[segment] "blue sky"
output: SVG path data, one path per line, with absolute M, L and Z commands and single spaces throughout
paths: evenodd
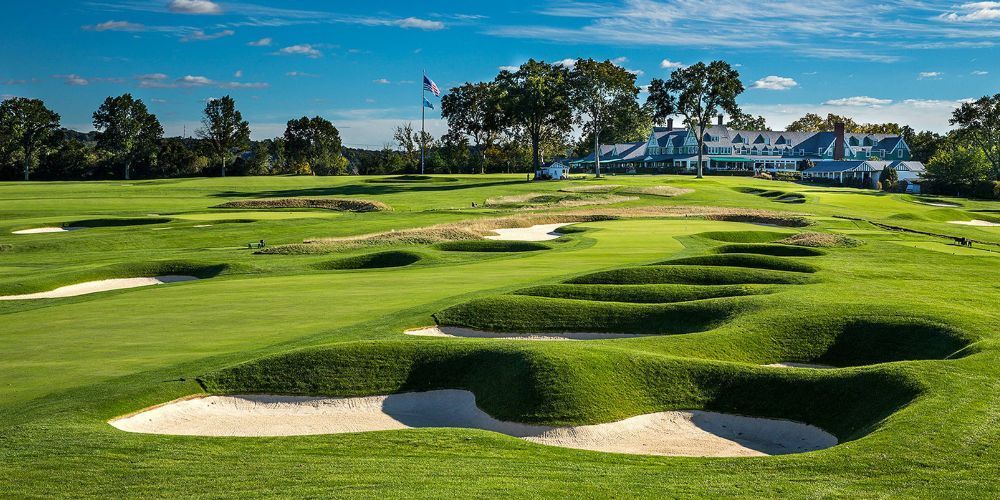
M 702 60 L 724 59 L 737 66 L 748 89 L 739 101 L 747 111 L 765 116 L 773 127 L 780 127 L 806 112 L 847 114 L 861 121 L 896 121 L 939 131 L 947 130 L 950 111 L 961 100 L 1000 92 L 1000 2 L 886 1 L 877 4 L 853 0 L 758 0 L 623 0 L 506 2 L 288 0 L 283 2 L 206 0 L 39 0 L 7 4 L 0 56 L 0 95 L 42 98 L 63 117 L 64 125 L 89 131 L 91 113 L 106 96 L 130 92 L 146 102 L 171 135 L 196 129 L 205 99 L 232 94 L 259 139 L 281 134 L 288 118 L 319 114 L 336 123 L 348 145 L 378 147 L 391 139 L 391 127 L 407 121 L 420 122 L 420 71 L 425 70 L 444 89 L 464 82 L 491 79 L 502 66 L 516 66 L 529 58 L 559 61 L 582 57 L 609 59 L 638 74 L 639 84 L 668 75 L 672 68 Z M 446 128 L 435 111 L 429 112 L 428 129 L 440 135 Z

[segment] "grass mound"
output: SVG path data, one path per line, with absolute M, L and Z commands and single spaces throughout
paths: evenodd
M 713 232 L 705 232 L 694 235 L 704 238 L 716 241 L 731 243 L 769 243 L 789 236 L 789 234 L 770 231 L 717 231 Z
M 444 242 L 436 244 L 434 248 L 442 251 L 455 252 L 528 252 L 533 251 L 548 250 L 552 248 L 548 245 L 539 242 L 517 241 L 493 240 L 467 240 L 465 241 L 456 241 Z
M 619 185 L 613 184 L 605 184 L 603 185 L 577 186 L 572 186 L 560 189 L 561 192 L 572 193 L 609 193 L 623 186 Z
M 520 195 L 503 196 L 485 199 L 484 206 L 491 208 L 514 209 L 528 209 L 555 208 L 575 207 L 593 205 L 606 205 L 638 200 L 638 197 L 631 197 L 590 192 L 562 193 L 546 192 L 548 193 L 531 193 Z
M 805 273 L 815 273 L 818 269 L 810 264 L 776 256 L 768 255 L 729 253 L 724 254 L 708 255 L 683 258 L 666 261 L 658 264 L 665 265 L 717 266 L 764 269 Z
M 371 269 L 402 267 L 410 265 L 420 261 L 424 257 L 416 252 L 402 251 L 386 251 L 345 258 L 318 264 L 315 267 L 319 269 L 328 270 L 348 270 Z
M 299 198 L 288 198 L 284 199 L 265 199 L 230 201 L 211 208 L 234 209 L 321 209 L 337 211 L 363 212 L 392 211 L 391 207 L 384 203 L 378 201 L 358 199 L 347 199 L 327 198 L 321 199 Z
M 131 226 L 150 225 L 168 223 L 173 219 L 165 218 L 150 218 L 117 218 L 95 219 L 80 220 L 66 223 L 63 227 L 81 227 L 88 228 L 111 227 L 124 227 Z
M 818 256 L 825 255 L 824 251 L 813 248 L 797 246 L 774 244 L 758 244 L 748 243 L 746 244 L 731 244 L 718 247 L 713 250 L 717 253 L 726 254 L 738 253 L 794 257 Z
M 598 302 L 516 295 L 500 295 L 475 299 L 433 314 L 435 319 L 442 326 L 456 326 L 503 333 L 579 332 L 669 335 L 705 331 L 717 327 L 739 312 L 751 308 L 748 304 L 731 299 L 665 304 L 647 304 L 612 302 Z
M 75 271 L 67 273 L 34 276 L 23 281 L 0 284 L 0 295 L 18 295 L 48 291 L 64 286 L 93 281 L 112 279 L 177 275 L 192 276 L 203 279 L 212 278 L 226 272 L 233 272 L 239 270 L 237 266 L 230 264 L 210 264 L 185 261 L 160 261 L 138 263 L 118 264 L 81 271 Z
M 668 197 L 674 197 L 692 193 L 696 190 L 688 188 L 680 188 L 669 186 L 652 186 L 650 187 L 632 187 L 622 190 L 623 193 L 631 194 L 655 196 Z
M 10 244 L 0 244 L 0 253 L 4 253 L 11 252 L 14 250 L 14 246 Z
M 799 204 L 807 202 L 805 197 L 802 193 L 789 192 L 778 190 L 769 190 L 757 188 L 743 187 L 734 188 L 732 189 L 746 194 L 750 194 L 770 199 L 775 202 Z
M 849 248 L 861 246 L 865 243 L 861 240 L 840 234 L 809 232 L 792 235 L 776 242 L 780 244 L 817 248 L 821 247 L 836 248 Z
M 950 326 L 922 319 L 877 317 L 870 319 L 853 319 L 834 327 L 835 340 L 822 355 L 815 359 L 816 362 L 835 366 L 856 366 L 898 361 L 915 360 L 946 359 L 967 346 L 971 341 L 964 333 Z
M 764 284 L 800 284 L 813 282 L 812 278 L 803 275 L 802 273 L 762 269 L 686 266 L 659 265 L 628 268 L 599 272 L 571 279 L 566 283 L 575 284 L 608 284 L 612 285 L 645 284 L 678 284 L 711 285 Z
M 595 301 L 636 303 L 674 303 L 725 297 L 732 297 L 770 293 L 769 288 L 749 285 L 733 285 L 713 286 L 668 284 L 646 285 L 589 285 L 558 284 L 537 286 L 516 291 L 516 295 Z
M 903 370 L 831 371 L 805 373 L 659 356 L 598 347 L 569 352 L 567 346 L 522 347 L 492 342 L 356 342 L 298 351 L 252 361 L 203 375 L 199 381 L 207 392 L 216 394 L 257 393 L 298 395 L 363 396 L 452 388 L 473 391 L 477 405 L 497 419 L 553 425 L 586 424 L 614 421 L 645 413 L 677 409 L 699 409 L 752 416 L 789 419 L 817 425 L 845 441 L 861 437 L 894 412 L 915 399 L 923 389 Z

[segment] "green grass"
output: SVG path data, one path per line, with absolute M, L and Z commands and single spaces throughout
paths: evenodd
M 817 271 L 817 267 L 808 263 L 787 258 L 769 255 L 729 253 L 689 257 L 661 262 L 662 265 L 712 266 L 737 267 L 774 270 L 807 273 L 813 273 Z
M 384 251 L 356 256 L 320 263 L 315 266 L 319 269 L 328 270 L 346 270 L 387 268 L 408 266 L 418 262 L 424 258 L 420 253 L 409 251 Z
M 466 240 L 464 241 L 454 241 L 438 243 L 434 245 L 435 249 L 448 252 L 527 252 L 545 250 L 553 248 L 547 244 L 536 242 L 513 241 L 499 240 Z
M 609 180 L 622 192 L 664 185 L 695 190 L 680 197 L 646 196 L 614 206 L 624 214 L 643 206 L 722 206 L 803 214 L 816 234 L 849 234 L 865 245 L 818 249 L 772 244 L 798 231 L 730 221 L 661 217 L 587 222 L 582 232 L 572 225 L 547 251 L 505 252 L 444 251 L 430 243 L 381 244 L 317 255 L 257 255 L 245 245 L 264 238 L 272 247 L 315 239 L 381 233 L 524 213 L 481 207 L 487 198 L 548 194 L 583 182 L 526 183 L 523 175 L 420 177 L 276 177 L 73 183 L 0 183 L 0 294 L 28 293 L 101 278 L 195 273 L 212 279 L 61 299 L 0 303 L 0 493 L 12 497 L 194 497 L 215 496 L 440 498 L 907 497 L 1000 497 L 1000 341 L 997 336 L 1000 270 L 996 260 L 1000 230 L 947 222 L 996 216 L 998 203 L 958 199 L 959 208 L 931 207 L 905 195 L 740 178 L 618 175 Z M 713 459 L 617 455 L 542 446 L 494 433 L 464 429 L 436 429 L 278 438 L 209 438 L 128 434 L 108 426 L 107 419 L 192 394 L 258 392 L 347 396 L 459 387 L 475 392 L 479 406 L 498 418 L 553 425 L 607 422 L 667 409 L 700 409 L 805 421 L 835 434 L 845 443 L 819 452 L 778 457 Z M 534 342 L 410 337 L 403 330 L 434 323 L 439 322 L 500 331 L 597 331 L 652 334 L 648 337 L 579 342 Z M 372 199 L 395 210 L 361 213 L 309 209 L 223 210 L 210 207 L 242 199 Z M 169 219 L 155 224 L 101 227 L 58 234 L 12 235 L 11 231 L 81 220 Z M 947 238 L 881 229 L 875 223 L 988 242 L 953 252 Z M 321 272 L 331 266 L 399 263 L 416 254 L 423 258 L 410 265 L 367 271 Z M 843 367 L 835 370 L 791 370 L 760 366 L 779 362 L 821 363 Z M 807 202 L 789 205 L 745 190 L 801 195 Z M 815 274 L 745 266 L 790 264 L 815 268 Z

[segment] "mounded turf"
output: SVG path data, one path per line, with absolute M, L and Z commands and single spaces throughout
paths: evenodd
M 0 290 L 42 289 L 109 276 L 107 271 L 125 267 L 128 276 L 169 273 L 155 262 L 203 268 L 216 279 L 64 299 L 0 304 L 0 491 L 27 497 L 196 497 L 205 495 L 411 497 L 998 497 L 1000 469 L 1000 346 L 996 335 L 999 269 L 988 250 L 1000 241 L 997 229 L 949 224 L 997 213 L 997 203 L 963 200 L 958 208 L 933 207 L 893 194 L 741 178 L 615 176 L 623 190 L 669 184 L 696 190 L 677 199 L 647 196 L 618 206 L 622 220 L 586 222 L 588 232 L 542 253 L 443 252 L 425 243 L 398 243 L 355 249 L 351 253 L 416 252 L 435 262 L 371 272 L 315 272 L 337 255 L 257 255 L 245 245 L 263 239 L 277 247 L 316 238 L 350 237 L 524 213 L 471 209 L 471 201 L 560 190 L 566 182 L 526 183 L 523 176 L 454 176 L 453 180 L 368 182 L 371 178 L 279 177 L 76 183 L 0 183 L 0 249 Z M 109 426 L 107 419 L 196 393 L 381 394 L 427 388 L 468 388 L 482 408 L 504 419 L 553 424 L 599 423 L 667 409 L 699 409 L 812 422 L 845 442 L 817 453 L 750 459 L 713 459 L 624 456 L 539 446 L 488 432 L 446 429 L 269 439 L 214 439 L 127 434 Z M 813 223 L 807 231 L 863 238 L 864 246 L 790 254 L 786 246 L 770 245 L 796 230 L 688 217 L 627 218 L 645 206 L 720 206 L 802 213 Z M 540 327 L 630 329 L 660 333 L 640 338 L 571 342 L 414 338 L 401 332 L 432 323 L 435 315 L 536 332 Z M 282 210 L 228 212 L 209 208 L 234 199 L 347 198 L 384 202 L 395 211 L 367 213 Z M 773 256 L 819 268 L 815 274 L 729 266 L 647 266 L 665 260 L 737 254 Z M 170 224 L 16 236 L 9 231 L 91 219 L 137 219 L 156 212 Z M 809 202 L 786 207 L 766 197 L 734 194 L 734 187 L 801 193 Z M 976 239 L 976 252 L 955 254 L 926 248 L 951 241 L 914 231 Z M 831 371 L 762 367 L 779 362 L 821 363 L 842 367 Z M 627 284 L 573 284 L 605 273 Z M 885 232 L 878 223 L 908 230 Z M 253 222 L 223 225 L 224 218 Z
M 711 267 L 723 266 L 774 270 L 807 273 L 813 273 L 819 269 L 815 266 L 804 262 L 771 255 L 728 253 L 718 255 L 710 255 L 696 256 L 670 260 L 659 263 L 665 265 L 713 266 Z
M 114 218 L 94 219 L 78 220 L 65 223 L 63 227 L 95 228 L 106 227 L 119 227 L 138 226 L 160 224 L 168 223 L 172 221 L 170 218 L 149 217 L 145 218 L 130 218 L 118 219 Z
M 316 267 L 325 270 L 348 270 L 371 269 L 402 267 L 410 265 L 418 262 L 424 257 L 417 252 L 405 251 L 385 251 L 350 257 L 317 264 Z
M 434 245 L 435 249 L 448 252 L 528 252 L 544 250 L 550 250 L 552 247 L 546 244 L 538 242 L 499 240 L 465 240 L 463 241 L 456 241 L 444 242 Z

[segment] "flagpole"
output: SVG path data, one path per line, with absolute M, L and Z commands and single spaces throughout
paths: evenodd
M 422 91 L 421 104 L 420 104 L 422 112 L 422 121 L 420 141 L 421 143 L 421 175 L 424 175 L 425 169 L 425 155 L 424 148 L 426 104 L 425 105 L 426 97 L 426 91 L 424 82 L 426 78 L 426 73 L 424 70 L 423 74 L 423 78 L 420 83 Z

